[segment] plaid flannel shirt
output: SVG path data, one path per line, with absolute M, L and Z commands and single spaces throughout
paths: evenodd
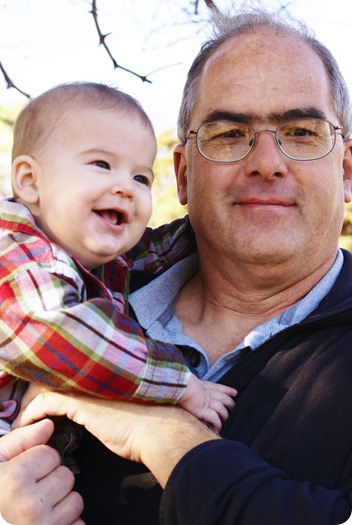
M 10 200 L 2 200 L 0 204 L 0 386 L 0 415 L 10 411 L 4 392 L 9 393 L 13 386 L 14 378 L 40 383 L 48 387 L 73 393 L 86 393 L 101 397 L 149 402 L 177 403 L 189 381 L 190 371 L 185 365 L 181 354 L 177 347 L 145 338 L 141 326 L 125 314 L 126 276 L 128 264 L 124 258 L 120 257 L 90 273 L 58 246 L 51 242 L 35 224 L 32 216 L 26 207 Z M 181 219 L 155 230 L 147 229 L 141 242 L 131 253 L 136 259 L 134 267 L 155 273 L 162 273 L 175 261 L 194 251 L 195 247 L 186 237 L 187 220 Z

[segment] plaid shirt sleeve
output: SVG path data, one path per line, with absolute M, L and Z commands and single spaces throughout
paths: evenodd
M 188 216 L 183 217 L 185 218 L 175 220 L 168 224 L 163 225 L 155 229 L 147 228 L 139 243 L 126 254 L 127 259 L 132 261 L 132 269 L 153 273 L 160 274 L 169 268 L 178 261 L 196 252 L 196 243 L 195 238 Z
M 77 393 L 87 393 L 106 398 L 134 400 L 153 402 L 176 403 L 182 397 L 191 373 L 185 365 L 181 353 L 173 346 L 145 338 L 142 330 L 136 322 L 124 314 L 121 303 L 114 301 L 106 288 L 93 276 L 89 274 L 96 287 L 100 288 L 100 296 L 87 298 L 84 282 L 72 261 L 63 251 L 41 238 L 20 234 L 3 235 L 0 246 L 0 361 L 3 383 L 7 383 L 5 373 L 18 378 L 43 384 L 56 389 Z M 20 235 L 25 236 L 25 242 L 17 242 Z

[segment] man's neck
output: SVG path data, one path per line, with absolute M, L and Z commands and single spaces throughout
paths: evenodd
M 184 285 L 179 294 L 175 308 L 175 313 L 182 325 L 184 333 L 192 338 L 206 350 L 210 359 L 213 363 L 222 355 L 237 346 L 253 328 L 277 316 L 301 299 L 320 281 L 334 263 L 335 258 L 331 257 L 316 270 L 301 276 L 280 271 L 270 272 L 267 265 L 262 273 L 260 269 L 243 272 L 236 268 L 231 272 L 217 272 L 215 265 L 201 266 L 199 272 Z M 218 268 L 227 268 L 218 264 Z

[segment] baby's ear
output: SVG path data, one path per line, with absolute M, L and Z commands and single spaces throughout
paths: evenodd
M 37 204 L 39 200 L 39 193 L 37 185 L 37 178 L 39 166 L 33 157 L 26 155 L 22 155 L 15 158 L 12 164 L 11 178 L 14 195 L 20 199 L 23 203 L 32 204 Z

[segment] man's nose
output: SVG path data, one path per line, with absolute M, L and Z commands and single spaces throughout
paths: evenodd
M 261 175 L 264 179 L 279 178 L 284 177 L 287 173 L 286 157 L 280 149 L 276 141 L 275 131 L 269 130 L 261 130 L 256 132 L 255 133 L 255 142 L 252 150 L 244 160 L 246 167 L 246 173 L 248 176 L 253 175 Z

